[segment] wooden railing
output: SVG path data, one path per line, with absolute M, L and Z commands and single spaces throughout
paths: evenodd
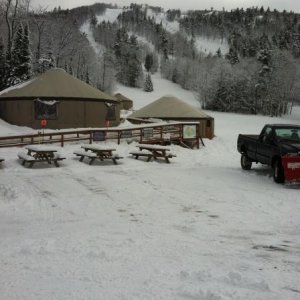
M 0 136 L 0 147 L 17 147 L 32 144 L 41 144 L 58 143 L 63 147 L 65 143 L 74 142 L 86 142 L 91 144 L 94 141 L 115 140 L 120 145 L 121 140 L 134 141 L 142 143 L 155 143 L 164 144 L 173 142 L 192 148 L 196 145 L 199 149 L 199 139 L 204 146 L 202 139 L 199 135 L 198 122 L 173 122 L 171 123 L 158 123 L 135 125 L 124 128 L 119 127 L 107 128 L 98 128 L 79 130 L 63 130 L 47 132 L 38 132 L 35 134 L 31 134 L 7 136 Z M 184 125 L 196 125 L 196 137 L 192 138 L 186 138 L 183 133 Z

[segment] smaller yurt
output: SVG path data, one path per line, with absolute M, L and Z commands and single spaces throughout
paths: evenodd
M 126 118 L 131 122 L 136 124 L 151 119 L 155 119 L 179 121 L 195 121 L 199 122 L 199 133 L 202 138 L 207 138 L 212 139 L 214 136 L 214 118 L 208 115 L 201 110 L 188 104 L 185 102 L 173 96 L 164 96 L 135 112 Z
M 120 109 L 127 110 L 131 109 L 133 106 L 133 101 L 120 93 L 116 93 L 114 96 L 116 99 L 120 101 Z

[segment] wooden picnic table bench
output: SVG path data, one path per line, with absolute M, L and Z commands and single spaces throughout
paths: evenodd
M 49 165 L 53 162 L 56 167 L 59 167 L 58 161 L 64 160 L 65 158 L 60 156 L 57 152 L 57 148 L 52 147 L 45 145 L 30 145 L 25 147 L 26 150 L 27 148 L 27 153 L 23 152 L 19 152 L 18 155 L 19 158 L 22 159 L 22 163 L 23 167 L 26 163 L 28 163 L 30 168 L 37 162 L 48 162 Z
M 80 157 L 80 162 L 81 160 L 82 162 L 85 157 L 91 160 L 89 163 L 90 165 L 97 159 L 98 159 L 102 161 L 106 159 L 111 159 L 115 165 L 116 163 L 117 165 L 117 160 L 124 158 L 122 157 L 117 154 L 113 154 L 113 151 L 116 151 L 116 149 L 110 147 L 106 147 L 97 145 L 94 145 L 86 144 L 81 146 L 84 150 L 77 150 L 73 152 L 76 155 Z
M 135 159 L 137 159 L 141 156 L 143 156 L 147 157 L 147 161 L 150 161 L 153 157 L 153 156 L 152 152 L 148 151 L 132 151 L 129 153 L 135 157 Z
M 155 145 L 151 144 L 139 144 L 135 146 L 140 149 L 138 150 L 140 151 L 134 151 L 130 152 L 137 160 L 139 156 L 146 156 L 148 163 L 153 157 L 153 159 L 162 158 L 168 163 L 170 163 L 169 159 L 175 157 L 176 157 L 176 155 L 170 152 L 170 148 L 166 146 Z

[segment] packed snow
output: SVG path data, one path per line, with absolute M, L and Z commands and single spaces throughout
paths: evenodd
M 47 164 L 37 164 L 31 169 L 22 166 L 16 157 L 21 148 L 0 148 L 0 157 L 6 158 L 0 168 L 0 269 L 1 299 L 43 300 L 52 299 L 200 299 L 208 300 L 239 299 L 257 299 L 266 300 L 299 299 L 300 245 L 299 232 L 300 184 L 279 185 L 274 183 L 269 168 L 257 165 L 250 171 L 243 171 L 239 164 L 240 157 L 236 149 L 237 133 L 257 133 L 265 123 L 300 123 L 300 108 L 296 107 L 292 115 L 281 118 L 207 112 L 215 118 L 215 129 L 216 137 L 212 140 L 204 140 L 206 146 L 194 151 L 172 145 L 170 151 L 178 156 L 173 158 L 170 164 L 160 161 L 148 162 L 130 157 L 129 152 L 137 149 L 135 142 L 118 145 L 113 142 L 99 142 L 100 146 L 113 146 L 122 158 L 117 166 L 110 161 L 96 162 L 91 166 L 86 162 L 79 162 L 73 151 L 79 150 L 81 144 L 69 144 L 62 148 L 57 145 L 60 154 L 66 158 L 58 168 Z M 197 101 L 186 91 L 167 85 L 165 81 L 154 77 L 156 88 L 154 94 L 119 87 L 139 107 L 163 95 L 174 93 L 177 97 Z M 4 135 L 16 132 L 26 132 L 30 129 L 9 125 L 1 120 L 0 134 Z

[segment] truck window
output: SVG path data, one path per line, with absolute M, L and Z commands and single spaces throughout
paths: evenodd
M 294 139 L 298 141 L 300 140 L 300 129 L 296 128 L 276 128 L 275 131 L 276 136 L 281 139 Z
M 272 134 L 272 128 L 270 127 L 266 127 L 263 132 L 262 134 L 262 138 L 261 136 L 263 142 L 266 142 L 267 138 L 271 138 Z

